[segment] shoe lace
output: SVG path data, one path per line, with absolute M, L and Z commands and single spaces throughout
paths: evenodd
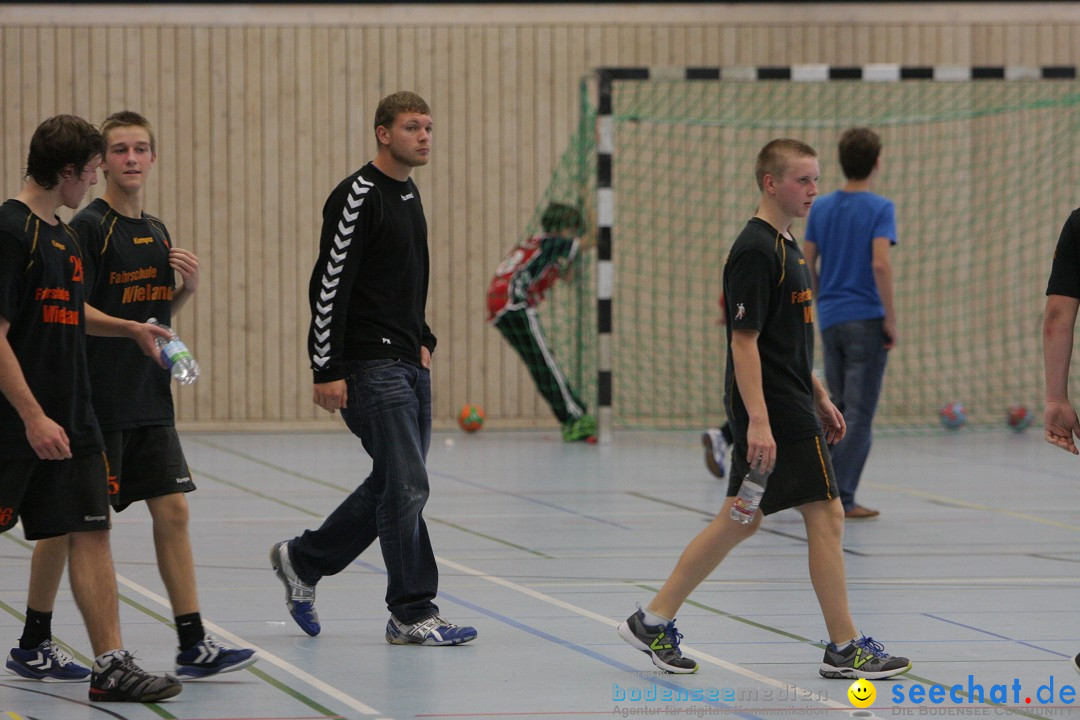
M 854 644 L 862 648 L 877 657 L 882 658 L 890 658 L 889 654 L 885 652 L 882 644 L 873 640 L 873 638 L 864 636 L 854 641 Z
M 684 635 L 676 629 L 674 619 L 664 627 L 665 634 L 672 647 L 675 652 L 679 652 L 679 645 Z
M 71 655 L 62 648 L 48 640 L 47 644 L 49 652 L 58 665 L 65 666 L 73 662 L 74 660 L 73 656 Z
M 209 649 L 221 650 L 226 648 L 211 635 L 208 634 L 203 637 L 202 644 Z
M 291 601 L 298 602 L 313 603 L 315 596 L 315 588 L 302 582 L 297 578 L 289 578 L 290 592 Z
M 458 626 L 446 620 L 439 615 L 435 615 L 410 625 L 401 623 L 407 633 L 420 637 L 426 636 L 431 632 L 438 629 L 445 630 L 457 628 Z

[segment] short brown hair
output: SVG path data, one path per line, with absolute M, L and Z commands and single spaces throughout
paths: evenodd
M 100 131 L 103 137 L 107 139 L 109 132 L 113 129 L 120 127 L 141 127 L 145 129 L 149 135 L 151 152 L 156 155 L 156 141 L 153 129 L 149 121 L 142 115 L 134 111 L 125 110 L 114 113 L 107 118 L 102 125 Z
M 581 232 L 581 213 L 573 206 L 564 203 L 550 202 L 542 214 L 541 223 L 543 231 L 547 233 L 553 233 L 568 229 L 577 232 Z
M 399 115 L 405 113 L 416 113 L 426 115 L 431 114 L 428 104 L 422 97 L 412 91 L 399 91 L 382 99 L 377 108 L 374 119 L 374 127 L 376 131 L 380 127 L 391 127 Z
M 817 157 L 817 153 L 810 145 L 798 140 L 786 138 L 779 138 L 771 141 L 762 148 L 758 155 L 755 167 L 755 174 L 757 185 L 760 191 L 764 191 L 764 176 L 769 175 L 776 177 L 782 177 L 787 168 L 789 157 Z
M 79 173 L 93 157 L 104 155 L 104 138 L 89 122 L 78 116 L 64 114 L 48 118 L 37 127 L 31 139 L 24 178 L 30 178 L 45 190 L 50 190 L 58 185 L 65 167 L 72 164 Z
M 882 142 L 880 136 L 869 128 L 863 127 L 854 127 L 845 131 L 842 135 L 839 142 L 839 159 L 843 172 L 848 179 L 855 180 L 862 180 L 868 177 L 873 170 L 882 149 Z

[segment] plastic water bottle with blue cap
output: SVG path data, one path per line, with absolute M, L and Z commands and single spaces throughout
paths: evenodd
M 173 378 L 184 384 L 191 384 L 199 377 L 199 368 L 198 364 L 190 351 L 171 328 L 161 323 L 155 318 L 149 318 L 147 322 L 165 329 L 171 334 L 169 339 L 155 337 L 155 342 L 167 367 L 170 371 Z

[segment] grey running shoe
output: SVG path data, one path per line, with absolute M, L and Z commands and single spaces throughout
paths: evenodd
M 292 618 L 305 633 L 311 636 L 316 636 L 322 631 L 317 613 L 314 607 L 315 595 L 315 587 L 304 582 L 296 574 L 291 563 L 288 548 L 288 541 L 282 541 L 273 546 L 270 553 L 271 565 L 277 576 L 284 584 L 286 591 L 286 604 Z
M 697 662 L 682 655 L 679 646 L 682 636 L 675 627 L 674 620 L 665 625 L 647 625 L 644 620 L 644 612 L 640 609 L 619 626 L 618 633 L 631 646 L 649 655 L 654 665 L 668 672 L 683 674 L 695 673 L 699 667 Z
M 853 641 L 844 651 L 838 651 L 836 645 L 830 642 L 827 646 L 818 672 L 824 677 L 837 679 L 842 678 L 852 679 L 859 678 L 873 680 L 884 679 L 908 672 L 913 665 L 908 658 L 891 656 L 884 651 L 883 645 L 868 637 L 863 636 Z
M 112 653 L 109 661 L 105 666 L 94 663 L 89 692 L 89 700 L 97 702 L 132 702 L 149 703 L 173 697 L 181 692 L 182 684 L 178 679 L 170 675 L 156 675 L 148 673 L 135 665 L 133 655 L 126 651 L 120 650 Z

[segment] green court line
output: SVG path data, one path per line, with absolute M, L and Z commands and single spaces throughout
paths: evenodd
M 685 604 L 701 609 L 724 618 L 731 619 L 762 630 L 813 646 L 824 651 L 825 644 L 819 641 L 815 641 L 790 632 L 715 608 L 687 598 Z M 927 686 L 940 686 L 947 690 L 954 686 L 949 685 L 909 672 L 889 680 L 910 679 Z M 1010 713 L 1039 720 L 1046 720 L 1046 716 L 1027 712 L 1001 704 L 990 702 L 985 702 L 980 705 L 993 706 Z M 628 581 L 629 585 L 657 594 L 659 587 Z M 967 692 L 959 692 L 965 698 L 969 697 Z M 973 704 L 972 708 L 978 708 L 979 704 Z
M 347 493 L 351 492 L 351 488 L 335 484 L 317 477 L 304 474 L 276 464 L 259 457 L 230 448 L 225 447 L 201 438 L 192 438 L 191 441 L 211 448 L 249 461 L 291 476 L 330 488 L 340 490 Z
M 342 716 L 323 706 L 313 699 L 279 681 L 256 667 L 250 665 L 246 670 L 315 711 L 321 713 L 329 720 L 336 720 L 342 718 Z M 170 628 L 175 629 L 174 621 L 134 599 L 118 591 L 118 596 L 120 601 Z M 57 638 L 58 643 L 85 665 L 91 666 L 94 659 L 87 657 Z M 177 718 L 162 707 L 153 703 L 146 703 L 142 706 L 146 706 L 165 720 L 177 720 Z M 17 619 L 21 623 L 25 622 L 25 615 L 0 599 L 0 608 Z M 33 550 L 33 544 L 12 536 L 8 533 L 4 533 L 5 538 L 29 550 Z M 296 509 L 313 514 L 301 508 Z
M 300 473 L 250 454 L 235 450 L 195 437 L 192 441 L 274 470 L 283 474 L 341 491 L 347 494 L 352 492 L 352 488 L 341 486 L 315 477 Z M 322 517 L 322 515 L 267 494 L 254 491 L 247 487 L 193 467 L 192 471 L 195 475 L 219 482 L 228 486 L 270 501 L 313 517 Z M 488 540 L 504 546 L 514 548 L 545 559 L 554 559 L 554 557 L 526 547 L 430 515 L 424 515 L 429 520 L 474 536 Z
M 711 613 L 729 619 L 797 641 L 814 645 L 824 651 L 825 645 L 819 642 L 815 642 L 807 638 L 771 626 L 709 606 L 691 599 L 686 599 L 685 604 Z M 641 589 L 654 593 L 658 592 L 660 588 L 640 583 L 632 582 L 630 584 Z
M 212 480 L 241 491 L 312 517 L 321 517 L 321 515 L 301 506 L 286 501 L 276 496 L 254 490 L 241 484 L 220 477 L 196 468 L 189 466 L 195 476 Z
M 253 666 L 248 666 L 247 670 L 269 684 L 275 687 L 286 694 L 324 716 L 328 720 L 344 720 L 344 716 L 335 713 L 330 709 L 323 706 L 314 700 L 299 692 L 277 679 L 269 675 L 257 667 Z
M 428 517 L 427 519 L 433 522 L 453 528 L 465 533 L 488 540 L 506 546 L 520 550 L 545 559 L 555 559 L 550 555 L 489 535 L 479 532 L 451 522 L 434 517 Z
M 681 504 L 675 502 L 636 491 L 625 491 L 626 495 L 668 506 L 674 508 L 688 511 L 703 515 L 711 519 L 715 517 L 716 513 L 709 513 L 702 509 Z M 806 538 L 801 536 L 776 530 L 771 528 L 759 527 L 759 532 L 765 533 L 805 543 L 807 542 Z M 845 547 L 841 549 L 845 554 L 862 557 L 871 557 L 866 553 Z
M 66 650 L 74 657 L 83 664 L 92 668 L 95 659 L 86 656 L 79 652 L 67 643 L 54 636 L 53 640 Z M 176 720 L 176 717 L 163 708 L 154 703 L 143 703 L 142 705 L 148 708 L 159 715 L 165 720 Z M 25 615 L 4 601 L 0 600 L 0 608 L 15 618 L 21 623 L 25 623 Z M 121 596 L 120 599 L 132 604 L 127 598 Z M 16 543 L 21 541 L 14 539 Z

